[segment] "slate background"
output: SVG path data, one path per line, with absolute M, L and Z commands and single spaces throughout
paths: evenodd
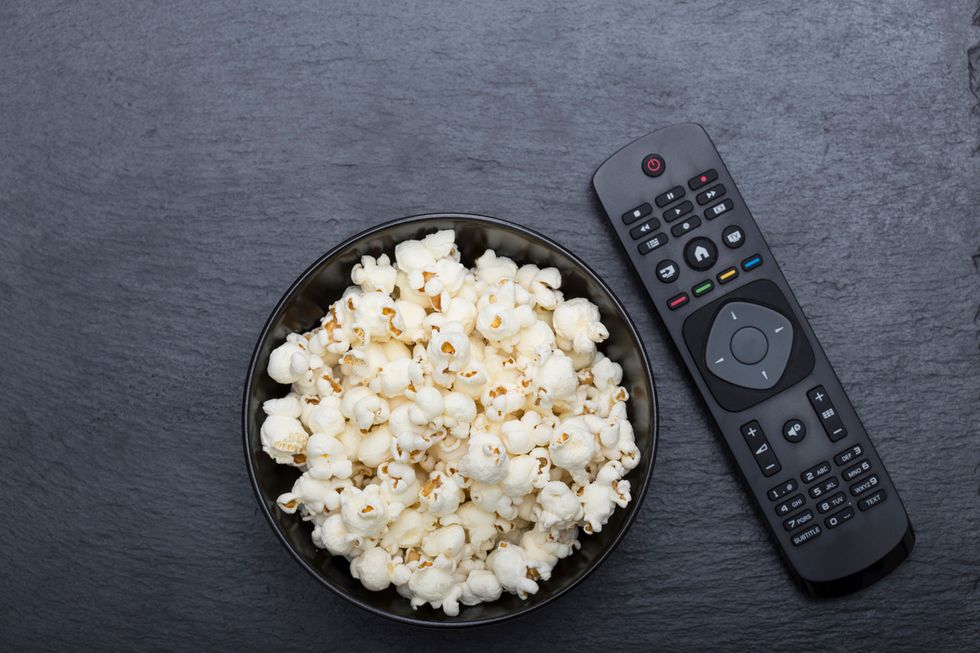
M 980 360 L 978 356 L 978 117 L 969 81 L 967 50 L 980 36 L 971 23 L 972 1 L 905 0 L 822 3 L 693 0 L 460 3 L 65 2 L 7 0 L 0 5 L 0 338 L 0 649 L 379 649 L 383 647 L 554 648 L 975 650 L 980 626 Z M 243 468 L 239 419 L 240 386 L 255 337 L 281 291 L 324 249 L 370 224 L 429 209 L 483 212 L 528 224 L 571 247 L 603 275 L 631 308 L 656 367 L 663 418 L 660 450 L 651 490 L 636 525 L 602 569 L 566 598 L 520 621 L 474 632 L 426 632 L 379 620 L 331 595 L 291 561 L 259 514 Z M 593 168 L 617 147 L 661 125 L 697 120 L 712 134 L 891 471 L 919 535 L 913 556 L 889 578 L 848 599 L 814 603 L 795 591 L 739 486 L 688 380 L 602 220 L 588 184 Z

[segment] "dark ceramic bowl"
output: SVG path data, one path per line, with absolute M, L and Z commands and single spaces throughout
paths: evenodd
M 366 610 L 397 621 L 423 626 L 454 627 L 492 623 L 524 614 L 555 599 L 583 580 L 608 556 L 633 521 L 644 498 L 654 463 L 658 431 L 658 412 L 654 381 L 646 354 L 636 330 L 618 299 L 587 265 L 562 246 L 522 226 L 489 217 L 460 214 L 431 214 L 405 218 L 374 227 L 333 248 L 302 273 L 279 301 L 265 325 L 253 353 L 246 378 L 243 406 L 244 447 L 247 466 L 259 503 L 280 540 L 304 568 L 332 591 Z M 407 239 L 416 239 L 439 229 L 454 229 L 464 263 L 468 266 L 488 247 L 518 262 L 558 268 L 562 275 L 562 290 L 567 298 L 586 297 L 597 305 L 611 336 L 600 349 L 624 368 L 623 384 L 630 393 L 629 415 L 642 456 L 640 464 L 626 476 L 631 483 L 632 502 L 624 509 L 617 509 L 601 533 L 591 536 L 580 534 L 581 550 L 560 561 L 548 582 L 541 582 L 539 592 L 525 599 L 505 593 L 498 601 L 471 607 L 463 606 L 455 618 L 425 606 L 415 610 L 391 588 L 381 592 L 369 592 L 350 574 L 348 561 L 313 547 L 310 524 L 277 509 L 276 497 L 290 490 L 298 475 L 296 468 L 278 465 L 262 451 L 260 437 L 263 401 L 288 393 L 288 388 L 273 381 L 265 372 L 271 350 L 283 342 L 288 332 L 309 330 L 316 325 L 330 303 L 340 296 L 349 282 L 351 268 L 365 254 L 393 253 L 396 244 Z

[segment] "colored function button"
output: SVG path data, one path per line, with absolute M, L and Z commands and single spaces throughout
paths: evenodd
M 863 448 L 859 445 L 855 445 L 839 453 L 835 456 L 834 461 L 839 467 L 847 464 L 858 458 L 863 452 Z
M 806 510 L 798 514 L 783 521 L 783 526 L 786 531 L 791 531 L 813 521 L 814 515 L 811 510 Z
M 802 441 L 806 434 L 806 428 L 802 421 L 798 419 L 789 419 L 783 426 L 783 430 L 782 432 L 785 439 L 790 442 L 795 443 Z
M 826 518 L 824 522 L 828 529 L 833 529 L 851 519 L 855 513 L 852 507 L 848 507 Z
M 652 206 L 648 203 L 644 203 L 623 214 L 622 217 L 624 224 L 630 224 L 652 213 Z
M 706 280 L 692 288 L 692 292 L 695 297 L 699 297 L 705 294 L 713 289 L 714 285 L 710 280 Z
M 815 525 L 797 534 L 792 536 L 792 542 L 794 546 L 799 546 L 813 540 L 821 534 L 821 529 L 819 525 Z
M 842 421 L 823 386 L 818 386 L 806 392 L 808 399 L 819 418 L 824 429 L 831 441 L 837 441 L 845 437 L 847 433 Z
M 871 470 L 871 463 L 866 459 L 861 461 L 852 467 L 849 468 L 842 473 L 842 478 L 846 482 L 854 480 L 865 473 Z
M 677 264 L 674 261 L 666 259 L 659 262 L 656 267 L 656 275 L 659 280 L 664 283 L 670 283 L 677 279 L 679 272 Z
M 682 293 L 670 299 L 667 303 L 669 310 L 675 310 L 681 307 L 689 302 L 689 297 L 686 293 Z
M 662 208 L 667 205 L 684 196 L 686 192 L 682 186 L 676 186 L 655 198 L 655 202 L 658 207 Z
M 663 219 L 668 222 L 675 220 L 688 213 L 694 208 L 690 201 L 685 201 L 667 210 L 663 215 Z
M 839 487 L 840 483 L 836 476 L 830 478 L 809 489 L 809 494 L 814 498 L 818 498 Z
M 727 199 L 719 203 L 706 209 L 704 212 L 704 216 L 709 220 L 715 219 L 721 215 L 730 211 L 734 208 L 734 204 L 731 199 Z
M 759 266 L 763 261 L 760 255 L 755 255 L 742 261 L 741 265 L 743 269 L 747 271 Z
M 885 501 L 887 495 L 884 490 L 879 490 L 861 500 L 858 504 L 858 506 L 861 511 L 865 511 Z
M 635 227 L 630 230 L 630 236 L 634 239 L 638 239 L 659 228 L 660 222 L 656 218 L 652 218 Z
M 875 488 L 880 484 L 879 477 L 873 474 L 862 481 L 851 486 L 850 491 L 853 496 L 858 496 Z
M 700 219 L 696 216 L 692 216 L 692 217 L 684 221 L 673 226 L 671 230 L 672 234 L 676 237 L 680 237 L 701 225 Z
M 798 494 L 778 505 L 775 508 L 777 515 L 784 516 L 789 514 L 801 508 L 806 502 L 805 498 L 802 494 Z
M 738 275 L 738 270 L 734 266 L 723 271 L 717 275 L 717 278 L 720 283 L 723 284 L 735 279 Z
M 807 470 L 801 474 L 801 479 L 805 483 L 809 484 L 826 475 L 831 472 L 831 466 L 829 462 L 823 462 Z
M 847 498 L 843 492 L 840 492 L 822 501 L 817 504 L 817 508 L 820 513 L 823 514 L 846 504 Z
M 688 185 L 692 190 L 696 190 L 714 181 L 718 178 L 718 172 L 714 169 L 709 169 L 692 178 L 688 181 Z
M 717 184 L 709 189 L 700 193 L 696 196 L 696 200 L 699 205 L 704 205 L 719 197 L 723 196 L 726 192 L 726 187 L 722 184 Z
M 731 249 L 735 249 L 743 245 L 745 241 L 745 234 L 741 227 L 735 225 L 731 225 L 726 227 L 722 234 L 722 241 L 725 246 Z
M 771 489 L 767 493 L 767 495 L 771 501 L 775 501 L 789 494 L 797 489 L 798 485 L 797 481 L 791 478 L 785 482 Z
M 668 241 L 667 237 L 665 233 L 660 233 L 638 245 L 638 251 L 644 255 L 666 244 Z
M 642 171 L 648 176 L 653 177 L 657 177 L 664 173 L 666 165 L 664 160 L 659 154 L 649 154 L 643 159 L 642 166 Z
M 751 452 L 764 476 L 769 477 L 781 471 L 781 466 L 758 422 L 753 420 L 741 426 L 740 430 Z

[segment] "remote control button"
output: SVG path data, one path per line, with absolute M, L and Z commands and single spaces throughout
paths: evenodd
M 638 239 L 655 230 L 660 227 L 660 222 L 656 218 L 652 218 L 635 227 L 630 230 L 630 234 L 633 239 Z
M 709 220 L 715 219 L 721 215 L 730 211 L 734 208 L 734 204 L 731 199 L 727 199 L 709 208 L 704 211 L 704 216 Z
M 718 178 L 718 172 L 714 169 L 709 169 L 692 178 L 688 181 L 688 185 L 692 190 L 696 190 L 714 181 Z
M 726 304 L 715 316 L 704 345 L 705 367 L 715 376 L 729 383 L 757 390 L 769 389 L 778 383 L 789 362 L 794 337 L 792 323 L 783 315 L 762 305 L 739 301 L 733 301 Z M 765 335 L 766 347 L 763 358 L 759 359 L 753 353 L 753 347 L 762 347 L 756 335 L 749 331 L 735 339 L 737 332 L 746 327 L 753 328 Z M 755 364 L 745 364 L 742 360 L 756 360 Z M 733 344 L 738 351 L 732 350 Z
M 859 445 L 855 445 L 836 455 L 834 459 L 835 463 L 839 466 L 842 466 L 851 462 L 864 453 L 863 452 L 863 448 Z
M 798 419 L 789 419 L 783 426 L 782 432 L 785 439 L 792 443 L 796 443 L 802 441 L 806 434 L 806 429 L 804 423 Z
M 622 215 L 622 221 L 626 224 L 630 224 L 652 213 L 652 206 L 648 203 L 644 203 Z
M 855 514 L 853 508 L 848 507 L 826 518 L 824 522 L 828 529 L 833 529 L 851 519 Z
M 813 482 L 821 477 L 830 473 L 832 468 L 829 462 L 823 462 L 819 464 L 801 474 L 801 479 L 803 482 L 808 484 Z
M 734 249 L 742 246 L 745 241 L 745 234 L 741 227 L 735 225 L 731 225 L 726 227 L 722 235 L 722 241 L 725 246 L 731 249 Z
M 763 261 L 760 255 L 754 255 L 746 259 L 741 263 L 742 268 L 746 271 L 748 271 L 762 264 Z
M 700 297 L 713 289 L 714 285 L 710 280 L 705 280 L 692 288 L 692 292 L 695 297 Z
M 813 540 L 821 534 L 821 529 L 819 525 L 815 525 L 797 534 L 792 536 L 792 542 L 794 546 L 799 546 Z
M 805 505 L 806 501 L 805 497 L 801 494 L 797 494 L 785 502 L 778 504 L 775 508 L 776 514 L 782 516 L 787 515 L 795 511 L 804 505 Z
M 670 310 L 675 310 L 679 308 L 688 303 L 690 297 L 685 293 L 681 293 L 668 300 L 667 305 Z
M 769 444 L 767 439 L 758 422 L 754 420 L 741 426 L 740 430 L 764 476 L 768 477 L 779 472 L 781 467 Z
M 642 165 L 642 169 L 645 174 L 650 177 L 659 177 L 665 171 L 666 165 L 664 159 L 658 154 L 648 154 L 643 160 Z
M 858 504 L 858 506 L 861 511 L 865 511 L 884 502 L 887 496 L 885 490 L 879 490 L 861 500 Z
M 738 271 L 736 267 L 731 267 L 721 272 L 717 276 L 719 283 L 724 284 L 735 279 L 738 275 Z
M 658 207 L 662 208 L 667 205 L 684 196 L 686 192 L 682 186 L 676 186 L 655 198 L 655 202 Z
M 684 254 L 685 260 L 690 268 L 700 271 L 704 271 L 709 269 L 717 262 L 718 251 L 716 246 L 709 239 L 701 237 L 692 239 L 685 247 Z
M 680 237 L 701 225 L 700 219 L 696 216 L 692 216 L 691 218 L 673 226 L 671 230 L 672 234 L 676 237 Z
M 846 483 L 847 482 L 854 480 L 865 473 L 871 470 L 871 463 L 866 459 L 861 461 L 852 467 L 849 468 L 842 473 L 842 477 Z
M 818 503 L 817 506 L 818 511 L 822 514 L 839 507 L 843 506 L 847 501 L 846 493 L 840 492 Z
M 809 509 L 785 520 L 784 519 L 783 526 L 786 531 L 791 531 L 814 520 L 814 513 Z
M 695 199 L 699 205 L 703 205 L 717 198 L 723 196 L 726 192 L 726 187 L 722 184 L 717 184 L 711 188 L 698 194 Z
M 670 283 L 677 279 L 679 275 L 679 271 L 677 265 L 673 260 L 666 259 L 659 262 L 656 267 L 656 275 L 659 280 L 664 283 Z
M 851 486 L 850 491 L 853 496 L 858 496 L 877 487 L 880 482 L 878 476 L 873 474 L 864 480 Z
M 771 501 L 775 501 L 789 494 L 797 489 L 798 485 L 795 479 L 791 478 L 785 482 L 771 489 L 767 493 L 767 495 Z
M 688 213 L 694 208 L 690 201 L 685 201 L 669 209 L 663 214 L 663 219 L 668 222 L 675 220 Z
M 666 244 L 668 241 L 666 234 L 661 232 L 648 240 L 638 245 L 638 251 L 644 255 Z
M 831 441 L 835 442 L 845 437 L 847 432 L 840 417 L 837 413 L 824 387 L 818 386 L 806 392 L 808 399 L 819 418 L 824 429 Z
M 763 332 L 753 326 L 747 326 L 739 329 L 732 337 L 730 345 L 731 351 L 736 360 L 747 365 L 755 364 L 764 358 L 768 350 L 768 342 Z
M 809 489 L 809 493 L 813 498 L 817 498 L 839 487 L 840 483 L 836 476 L 831 478 Z

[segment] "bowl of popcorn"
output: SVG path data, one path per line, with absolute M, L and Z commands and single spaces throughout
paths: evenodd
M 466 626 L 503 620 L 542 606 L 575 586 L 604 560 L 632 523 L 648 486 L 656 450 L 658 417 L 654 379 L 637 331 L 612 291 L 580 260 L 558 244 L 522 226 L 490 217 L 460 214 L 433 214 L 406 218 L 371 228 L 332 249 L 304 272 L 285 293 L 262 330 L 248 370 L 243 406 L 244 443 L 248 470 L 260 504 L 277 535 L 305 569 L 331 590 L 369 611 L 399 621 L 428 626 Z

